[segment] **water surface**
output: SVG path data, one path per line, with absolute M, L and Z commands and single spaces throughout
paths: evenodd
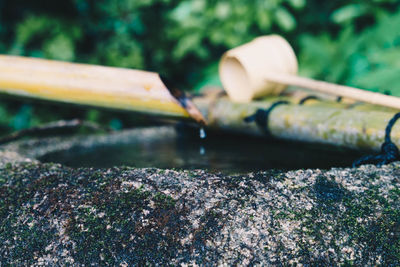
M 316 168 L 344 167 L 351 166 L 352 162 L 362 155 L 358 152 L 319 145 L 314 145 L 288 142 L 245 136 L 221 134 L 217 135 L 207 132 L 207 138 L 199 139 L 199 132 L 188 131 L 173 138 L 159 138 L 149 141 L 137 143 L 117 145 L 103 145 L 87 149 L 76 147 L 68 151 L 61 151 L 50 153 L 39 159 L 46 162 L 57 162 L 72 167 L 88 167 L 105 168 L 115 166 L 122 166 L 190 169 L 205 169 L 212 172 L 237 173 L 273 169 L 291 170 L 295 169 Z

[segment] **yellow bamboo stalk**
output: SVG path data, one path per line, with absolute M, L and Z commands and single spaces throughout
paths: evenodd
M 180 102 L 173 96 L 161 80 L 157 73 L 128 69 L 62 62 L 49 60 L 5 55 L 0 55 L 0 92 L 33 98 L 68 103 L 121 110 L 132 111 L 167 117 L 184 118 L 192 118 L 200 122 L 199 114 L 182 106 Z

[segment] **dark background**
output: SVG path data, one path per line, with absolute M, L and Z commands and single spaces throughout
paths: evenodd
M 190 0 L 185 1 L 171 0 L 67 0 L 60 1 L 48 0 L 0 0 L 0 53 L 38 57 L 68 61 L 134 68 L 160 72 L 167 75 L 183 89 L 193 91 L 199 90 L 203 85 L 219 85 L 217 66 L 220 57 L 224 51 L 249 41 L 257 36 L 275 33 L 283 35 L 294 47 L 299 59 L 301 75 L 312 77 L 400 96 L 400 25 L 399 0 L 356 1 L 286 0 L 262 1 L 238 0 L 234 1 Z M 46 122 L 62 119 L 79 118 L 99 122 L 117 129 L 135 125 L 135 116 L 58 105 L 38 104 L 0 97 L 0 135 Z

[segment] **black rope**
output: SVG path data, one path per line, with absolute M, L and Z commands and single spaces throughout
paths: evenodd
M 267 136 L 271 136 L 270 132 L 268 128 L 269 116 L 272 110 L 276 107 L 283 104 L 289 104 L 289 102 L 287 101 L 282 100 L 274 103 L 267 109 L 257 109 L 257 110 L 254 114 L 244 118 L 245 123 L 255 122 L 264 132 Z
M 299 101 L 299 105 L 303 105 L 306 101 L 311 100 L 320 100 L 320 98 L 314 95 L 309 95 L 303 98 Z
M 395 144 L 391 140 L 390 134 L 395 123 L 400 117 L 400 112 L 395 114 L 392 118 L 388 123 L 385 132 L 385 140 L 381 147 L 381 152 L 376 155 L 368 155 L 360 158 L 353 163 L 353 168 L 364 164 L 374 164 L 378 166 L 391 163 L 392 162 L 400 160 L 400 154 L 399 150 Z

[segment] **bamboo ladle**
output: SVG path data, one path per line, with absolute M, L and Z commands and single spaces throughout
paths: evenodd
M 298 68 L 296 56 L 289 43 L 283 38 L 277 35 L 271 35 L 267 36 L 259 37 L 248 43 L 228 51 L 222 57 L 219 68 L 220 77 L 225 90 L 233 101 L 238 102 L 248 102 L 255 98 L 273 94 L 278 94 L 288 85 L 297 86 L 337 96 L 345 97 L 364 102 L 393 108 L 400 109 L 400 98 L 367 91 L 347 86 L 339 85 L 297 76 L 297 70 Z

